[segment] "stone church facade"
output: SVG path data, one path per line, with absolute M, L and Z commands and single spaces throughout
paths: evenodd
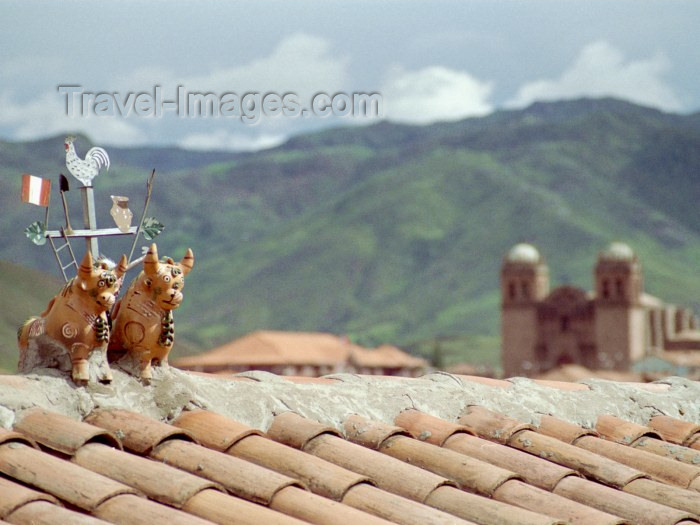
M 505 377 L 532 376 L 564 364 L 575 363 L 591 369 L 628 370 L 633 363 L 649 356 L 677 350 L 700 350 L 700 334 L 693 311 L 667 304 L 655 297 L 644 293 L 641 263 L 629 245 L 616 242 L 599 254 L 594 270 L 594 290 L 590 292 L 568 285 L 550 291 L 548 266 L 536 248 L 529 244 L 517 244 L 505 256 L 501 269 L 502 345 L 502 360 Z

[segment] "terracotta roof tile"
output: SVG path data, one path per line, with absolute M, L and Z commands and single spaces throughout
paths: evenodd
M 638 498 L 630 500 L 616 490 L 570 476 L 562 479 L 554 489 L 555 493 L 607 512 L 643 523 L 654 524 L 653 520 L 649 520 L 644 516 L 654 516 L 654 520 L 661 516 L 666 516 L 664 523 L 675 523 L 692 515 L 654 501 L 644 501 L 658 496 L 652 491 L 647 489 L 656 482 L 649 480 L 643 484 L 632 484 L 632 482 L 643 477 L 642 473 L 590 451 L 562 442 L 554 438 L 524 429 L 510 436 L 508 445 L 572 468 L 592 478 L 616 488 L 635 493 L 643 499 Z M 488 421 L 489 411 L 484 409 L 479 411 L 478 425 L 499 442 L 501 437 L 495 437 L 493 430 L 498 428 L 497 421 L 502 421 L 507 418 L 497 414 Z M 675 495 L 673 501 L 663 501 L 669 504 L 674 503 L 681 494 L 677 488 L 664 486 Z M 517 428 L 515 421 L 504 421 L 505 429 Z M 468 423 L 468 418 L 461 418 L 460 423 Z M 584 436 L 580 439 L 598 439 Z M 642 513 L 639 509 L 646 509 Z
M 381 448 L 382 444 L 388 439 L 395 436 L 410 436 L 410 433 L 400 427 L 388 425 L 378 421 L 372 421 L 356 415 L 352 415 L 345 419 L 344 426 L 345 434 L 349 440 L 375 450 Z
M 306 444 L 304 451 L 349 470 L 368 477 L 376 482 L 379 487 L 402 496 L 421 502 L 425 500 L 429 494 L 439 486 L 450 483 L 446 478 L 442 477 L 405 464 L 393 458 L 374 453 L 370 450 L 346 441 L 339 437 L 326 434 L 321 434 Z
M 690 446 L 691 442 L 695 440 L 700 432 L 700 425 L 690 422 L 684 421 L 668 416 L 656 416 L 651 418 L 649 425 L 661 435 L 665 440 L 682 445 Z
M 232 455 L 300 480 L 313 491 L 336 500 L 341 500 L 347 491 L 356 484 L 367 482 L 369 478 L 351 472 L 324 461 L 309 456 L 287 446 L 282 445 L 261 436 L 259 432 L 238 422 L 207 411 L 198 411 L 184 414 L 173 423 L 178 426 L 186 429 L 202 443 L 210 447 L 213 443 L 218 450 L 225 451 Z
M 292 516 L 303 517 L 315 510 L 325 509 L 326 517 L 345 515 L 349 519 L 372 523 L 373 518 L 346 506 L 306 493 L 298 481 L 235 457 L 202 447 L 189 441 L 189 436 L 180 431 L 175 433 L 168 429 L 169 425 L 156 422 L 138 414 L 120 413 L 118 418 L 109 417 L 108 412 L 101 412 L 100 418 L 92 417 L 94 422 L 106 422 L 112 426 L 121 428 L 125 440 L 129 443 L 129 434 L 136 428 L 143 428 L 142 435 L 153 436 L 150 442 L 141 438 L 135 441 L 140 449 L 148 449 L 155 443 L 161 442 L 151 449 L 150 455 L 155 459 L 218 483 L 240 498 L 270 506 L 270 508 Z M 254 522 L 281 522 L 285 520 L 269 511 L 237 501 L 232 502 L 206 490 L 204 494 L 188 498 L 183 508 L 212 519 L 231 507 L 241 507 L 241 511 Z M 219 501 L 222 506 L 212 505 L 210 501 Z M 187 441 L 175 438 L 185 436 Z M 323 516 L 318 515 L 316 522 Z
M 496 488 L 492 494 L 495 499 L 523 507 L 536 512 L 543 512 L 551 516 L 580 523 L 604 523 L 615 524 L 624 521 L 619 518 L 534 487 L 552 490 L 564 476 L 574 475 L 574 471 L 499 444 L 489 442 L 462 432 L 455 432 L 450 437 L 449 431 L 459 431 L 462 427 L 410 409 L 397 416 L 396 421 L 411 430 L 415 437 L 427 433 L 426 427 L 436 431 L 440 442 L 445 435 L 449 437 L 444 441 L 444 447 L 469 457 L 474 457 L 520 474 L 534 486 L 530 486 L 513 479 L 508 480 Z
M 89 525 L 105 525 L 109 522 L 87 515 L 83 514 L 43 501 L 36 501 L 21 507 L 11 514 L 7 516 L 7 523 L 42 525 L 54 524 Z
M 189 430 L 199 441 L 204 442 L 206 437 L 215 443 L 227 443 L 233 441 L 234 445 L 227 449 L 228 453 L 298 479 L 316 494 L 342 502 L 354 508 L 395 522 L 410 525 L 421 525 L 435 518 L 436 511 L 424 506 L 377 489 L 368 484 L 369 478 L 355 473 L 318 458 L 260 436 L 244 425 L 219 415 L 201 411 L 183 415 L 174 423 Z M 234 438 L 229 435 L 229 431 L 233 434 Z
M 605 512 L 623 517 L 636 524 L 645 525 L 674 525 L 686 519 L 692 519 L 691 514 L 652 502 L 643 497 L 638 497 L 626 492 L 631 484 L 626 487 L 624 491 L 613 490 L 603 485 L 574 477 L 566 477 L 558 484 L 554 492 L 569 499 L 597 508 Z
M 456 524 L 465 525 L 469 522 L 414 501 L 376 488 L 366 484 L 360 484 L 349 490 L 343 499 L 343 502 L 353 507 L 378 516 L 390 521 L 404 525 L 445 524 Z
M 9 431 L 0 427 L 0 445 L 3 444 L 13 442 L 22 443 L 26 445 L 30 446 L 34 448 L 39 448 L 37 444 L 30 438 L 18 432 Z
M 211 522 L 168 506 L 137 496 L 128 494 L 116 496 L 104 502 L 94 511 L 94 515 L 112 523 L 127 523 L 135 525 L 151 525 L 163 523 L 170 525 L 211 525 Z
M 700 450 L 700 433 L 698 434 L 688 440 L 687 445 L 690 448 L 697 449 L 695 450 Z
M 256 331 L 202 354 L 180 358 L 174 363 L 180 367 L 209 367 L 241 365 L 245 366 L 288 365 L 340 366 L 351 364 L 358 368 L 423 368 L 428 364 L 424 359 L 410 355 L 398 348 L 390 345 L 382 345 L 374 349 L 363 348 L 350 342 L 345 338 L 326 333 L 266 331 Z
M 485 508 L 489 508 L 488 514 L 498 518 L 503 523 L 515 523 L 550 524 L 558 521 L 549 518 L 462 492 L 449 485 L 445 477 L 431 476 L 419 467 L 444 475 L 448 471 L 459 479 L 455 480 L 483 492 L 491 492 L 506 480 L 511 478 L 513 474 L 469 458 L 465 458 L 429 444 L 423 443 L 407 436 L 401 429 L 354 416 L 347 419 L 345 425 L 350 438 L 392 457 L 383 458 L 372 451 L 351 444 L 340 438 L 329 435 L 321 435 L 308 442 L 304 450 L 328 460 L 369 476 L 376 481 L 379 487 L 396 494 L 431 506 L 468 520 L 478 517 Z
M 213 481 L 221 485 L 234 495 L 254 502 L 269 505 L 277 492 L 291 485 L 301 486 L 297 480 L 232 456 L 219 453 L 194 444 L 179 440 L 169 440 L 160 445 L 151 453 L 154 459 Z
M 388 525 L 390 522 L 382 518 L 367 513 L 349 505 L 324 498 L 311 492 L 301 490 L 295 487 L 289 487 L 278 492 L 270 504 L 270 508 L 312 523 L 323 524 L 354 523 L 372 525 Z
M 507 525 L 559 525 L 565 523 L 557 519 L 528 511 L 524 509 L 487 498 L 456 490 L 448 485 L 438 488 L 430 494 L 426 501 L 430 506 L 447 511 L 454 514 L 472 518 L 482 521 L 484 516 L 488 516 L 490 521 Z
M 614 416 L 608 415 L 602 415 L 598 417 L 596 424 L 596 429 L 599 434 L 606 439 L 625 445 L 630 445 L 642 437 L 649 437 L 661 439 L 659 433 L 648 427 L 623 420 Z
M 445 448 L 473 457 L 516 473 L 532 485 L 551 491 L 562 478 L 571 475 L 578 475 L 576 471 L 503 445 L 482 439 L 462 431 L 465 427 L 413 410 L 403 411 L 394 421 L 408 430 L 418 439 L 429 434 L 425 441 L 431 442 L 433 438 Z
M 633 466 L 656 479 L 675 485 L 686 488 L 700 475 L 700 468 L 689 465 L 679 464 L 670 459 L 649 453 L 626 445 L 634 443 L 637 439 L 650 433 L 656 435 L 653 431 L 649 433 L 645 427 L 611 417 L 603 418 L 598 420 L 599 426 L 603 432 L 618 439 L 618 442 L 608 441 L 597 438 L 595 434 L 591 435 L 588 430 L 549 416 L 544 416 L 539 431 L 557 438 L 567 443 L 572 443 L 579 447 L 629 466 Z
M 352 416 L 345 420 L 346 433 L 351 441 L 376 450 L 407 463 L 435 473 L 455 482 L 461 487 L 483 495 L 492 496 L 494 491 L 505 482 L 516 477 L 514 473 L 482 461 L 408 437 L 408 432 L 398 428 L 375 421 L 369 421 L 358 416 Z
M 122 448 L 120 441 L 112 434 L 100 428 L 80 422 L 41 408 L 35 408 L 23 412 L 21 418 L 14 425 L 15 430 L 19 431 L 53 450 L 69 455 L 73 454 L 86 443 L 102 443 L 115 448 Z
M 340 437 L 328 434 L 320 434 L 307 442 L 303 450 L 343 467 L 368 476 L 384 490 L 418 502 L 423 502 L 462 518 L 468 518 L 469 513 L 468 495 L 450 487 L 452 491 L 459 493 L 446 496 L 441 490 L 441 497 L 431 501 L 431 497 L 439 487 L 448 486 L 450 482 L 446 479 L 389 457 L 385 457 L 363 447 L 349 443 Z M 431 520 L 454 520 L 447 515 L 436 513 Z M 293 420 L 299 425 L 304 418 L 297 416 L 285 416 L 287 421 Z M 313 429 L 315 423 L 309 420 L 306 424 Z M 393 430 L 384 434 L 392 434 Z M 441 506 L 449 504 L 449 508 Z
M 190 513 L 217 523 L 239 523 L 245 525 L 257 525 L 261 523 L 275 525 L 300 525 L 305 523 L 297 519 L 272 510 L 266 507 L 249 502 L 245 500 L 229 496 L 216 490 L 207 489 L 200 492 L 188 500 L 182 509 Z
M 478 435 L 498 442 L 503 444 L 507 443 L 512 435 L 526 429 L 534 429 L 533 425 L 525 423 L 491 411 L 481 406 L 469 406 L 466 412 L 459 420 L 460 424 L 466 427 Z
M 301 480 L 310 490 L 323 496 L 340 501 L 351 488 L 358 484 L 368 482 L 369 478 L 339 467 L 333 464 L 305 454 L 299 454 L 297 450 L 288 447 L 259 436 L 251 436 L 237 442 L 228 453 Z
M 235 443 L 244 438 L 253 435 L 261 435 L 260 431 L 213 412 L 202 410 L 185 412 L 174 422 L 175 426 L 186 431 L 193 436 L 202 444 L 212 449 L 224 452 L 230 449 Z
M 606 525 L 617 525 L 626 522 L 622 518 L 602 511 L 594 507 L 585 505 L 559 495 L 551 493 L 528 484 L 517 482 L 509 482 L 504 484 L 495 491 L 494 498 L 501 501 L 524 507 L 534 512 L 539 512 L 564 520 L 568 523 Z
M 581 428 L 577 431 L 576 426 L 553 418 L 543 418 L 543 425 L 564 429 L 563 438 L 592 453 L 598 454 L 626 465 L 638 467 L 640 471 L 665 482 L 685 488 L 690 486 L 691 482 L 700 476 L 700 469 L 692 466 L 675 463 L 671 460 L 614 442 L 606 441 L 586 433 L 586 429 Z M 700 512 L 700 498 L 696 498 L 698 503 L 693 503 L 694 495 L 688 491 L 666 485 L 650 480 L 635 480 L 624 487 L 626 491 L 677 509 L 695 513 Z M 626 425 L 620 420 L 620 431 L 616 434 L 620 439 L 630 442 L 630 436 L 642 436 L 647 433 L 637 425 Z M 608 429 L 614 424 L 614 420 L 606 419 L 602 428 L 608 432 L 615 432 Z
M 548 436 L 529 430 L 533 426 L 520 424 L 517 420 L 500 415 L 480 407 L 470 407 L 471 411 L 460 419 L 460 423 L 464 424 L 476 431 L 479 435 L 506 443 L 510 446 L 571 468 L 587 476 L 617 488 L 622 488 L 632 480 L 644 476 L 642 472 Z M 472 423 L 478 426 L 472 427 Z
M 652 438 L 642 437 L 636 441 L 630 446 L 651 453 L 695 466 L 700 466 L 700 451 L 661 440 Z
M 267 431 L 267 436 L 280 443 L 294 447 L 294 448 L 303 449 L 309 441 L 322 434 L 331 434 L 340 437 L 340 433 L 334 428 L 299 416 L 292 412 L 285 412 L 275 417 L 271 425 Z
M 669 507 L 694 514 L 695 516 L 700 515 L 700 497 L 694 491 L 682 489 L 647 479 L 638 479 L 627 485 L 623 490 L 627 492 Z
M 47 494 L 39 492 L 1 477 L 0 478 L 0 493 L 3 497 L 0 497 L 0 519 L 4 518 L 23 506 L 34 501 L 46 501 L 52 503 L 58 503 L 55 498 Z
M 576 441 L 577 446 L 625 465 L 632 466 L 655 479 L 681 487 L 688 487 L 692 481 L 700 475 L 700 468 L 678 462 L 637 449 L 617 443 L 589 436 L 585 436 Z
M 599 434 L 594 430 L 581 427 L 551 416 L 543 415 L 540 420 L 540 424 L 537 430 L 541 433 L 555 438 L 570 444 L 572 444 L 578 439 L 583 436 L 596 436 Z
M 408 409 L 400 413 L 395 419 L 395 423 L 406 430 L 417 439 L 439 446 L 442 446 L 447 439 L 456 434 L 466 434 L 473 435 L 475 434 L 466 427 L 452 423 L 446 421 L 423 413 L 415 409 Z
M 126 448 L 139 454 L 147 454 L 165 440 L 176 438 L 192 441 L 192 437 L 181 429 L 168 425 L 134 412 L 110 409 L 110 410 L 95 410 L 84 420 L 91 425 L 111 431 L 114 435 L 118 437 Z
M 89 511 L 93 510 L 104 501 L 118 494 L 127 493 L 137 493 L 134 489 L 71 463 L 41 452 L 21 443 L 12 442 L 0 445 L 0 471 L 6 475 L 22 482 L 40 489 L 76 507 Z M 70 484 L 65 482 L 71 480 Z
M 180 508 L 193 496 L 206 488 L 217 487 L 217 485 L 202 478 L 194 476 L 164 464 L 131 454 L 99 444 L 87 444 L 77 451 L 73 458 L 74 462 L 79 465 L 137 489 L 157 501 Z
M 252 523 L 334 525 L 338 523 L 386 524 L 467 523 L 510 525 L 597 524 L 687 525 L 698 522 L 700 499 L 699 452 L 689 446 L 700 446 L 700 410 L 690 402 L 700 387 L 691 382 L 665 381 L 663 390 L 601 382 L 582 385 L 567 383 L 538 383 L 525 379 L 477 381 L 467 376 L 435 374 L 419 379 L 348 375 L 297 381 L 258 371 L 245 380 L 170 370 L 154 370 L 154 382 L 134 395 L 106 400 L 103 390 L 75 389 L 58 377 L 0 377 L 4 424 L 14 424 L 16 433 L 0 429 L 0 519 L 10 522 L 63 523 L 118 522 L 151 525 L 155 523 Z M 665 423 L 672 429 L 682 427 L 685 446 L 664 441 L 643 425 L 654 412 L 692 419 L 692 424 L 675 419 Z M 116 368 L 113 388 L 142 388 Z M 57 389 L 61 399 L 75 399 L 75 405 L 56 403 L 41 388 Z M 573 413 L 559 410 L 559 403 L 579 406 Z M 187 410 L 194 406 L 208 406 L 221 413 Z M 635 423 L 605 416 L 629 415 Z M 602 438 L 583 424 L 588 427 L 597 422 Z M 292 409 L 313 419 L 279 411 Z M 177 414 L 176 426 L 164 423 Z M 92 408 L 84 423 L 78 419 Z M 529 423 L 540 421 L 538 430 Z M 101 405 L 115 408 L 94 410 Z

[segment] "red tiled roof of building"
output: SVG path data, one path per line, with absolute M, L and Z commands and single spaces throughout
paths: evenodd
M 555 525 L 564 523 L 676 525 L 700 522 L 700 470 L 697 450 L 690 448 L 700 438 L 700 408 L 694 403 L 700 384 L 675 380 L 648 386 L 599 381 L 574 384 L 513 380 L 489 382 L 445 374 L 406 379 L 336 375 L 315 383 L 260 373 L 246 380 L 158 369 L 151 386 L 143 387 L 115 368 L 115 386 L 75 388 L 61 376 L 0 376 L 0 471 L 0 522 L 22 523 L 48 518 L 61 523 L 310 523 L 400 523 L 404 524 L 455 523 Z
M 382 345 L 375 349 L 368 349 L 354 344 L 345 338 L 325 333 L 269 331 L 256 331 L 204 353 L 181 358 L 176 361 L 176 366 L 187 368 L 204 367 L 217 367 L 243 365 L 252 367 L 257 366 L 285 365 L 336 366 L 351 363 L 360 368 L 424 368 L 427 364 L 425 360 L 410 355 L 391 345 Z

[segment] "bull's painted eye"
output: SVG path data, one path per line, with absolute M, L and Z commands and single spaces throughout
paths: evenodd
M 180 288 L 180 284 L 179 283 L 175 283 L 174 285 L 173 283 L 172 289 L 174 290 L 178 290 Z
M 105 286 L 105 282 L 104 280 L 100 280 L 98 283 L 98 287 L 102 288 L 103 287 Z
M 163 281 L 167 283 L 169 283 L 171 281 L 171 277 L 167 275 L 166 274 L 163 278 Z

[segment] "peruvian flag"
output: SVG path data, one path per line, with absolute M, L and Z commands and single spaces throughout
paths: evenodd
M 22 174 L 22 190 L 21 197 L 23 202 L 45 207 L 49 207 L 49 202 L 51 182 L 49 179 L 45 179 L 28 174 Z

